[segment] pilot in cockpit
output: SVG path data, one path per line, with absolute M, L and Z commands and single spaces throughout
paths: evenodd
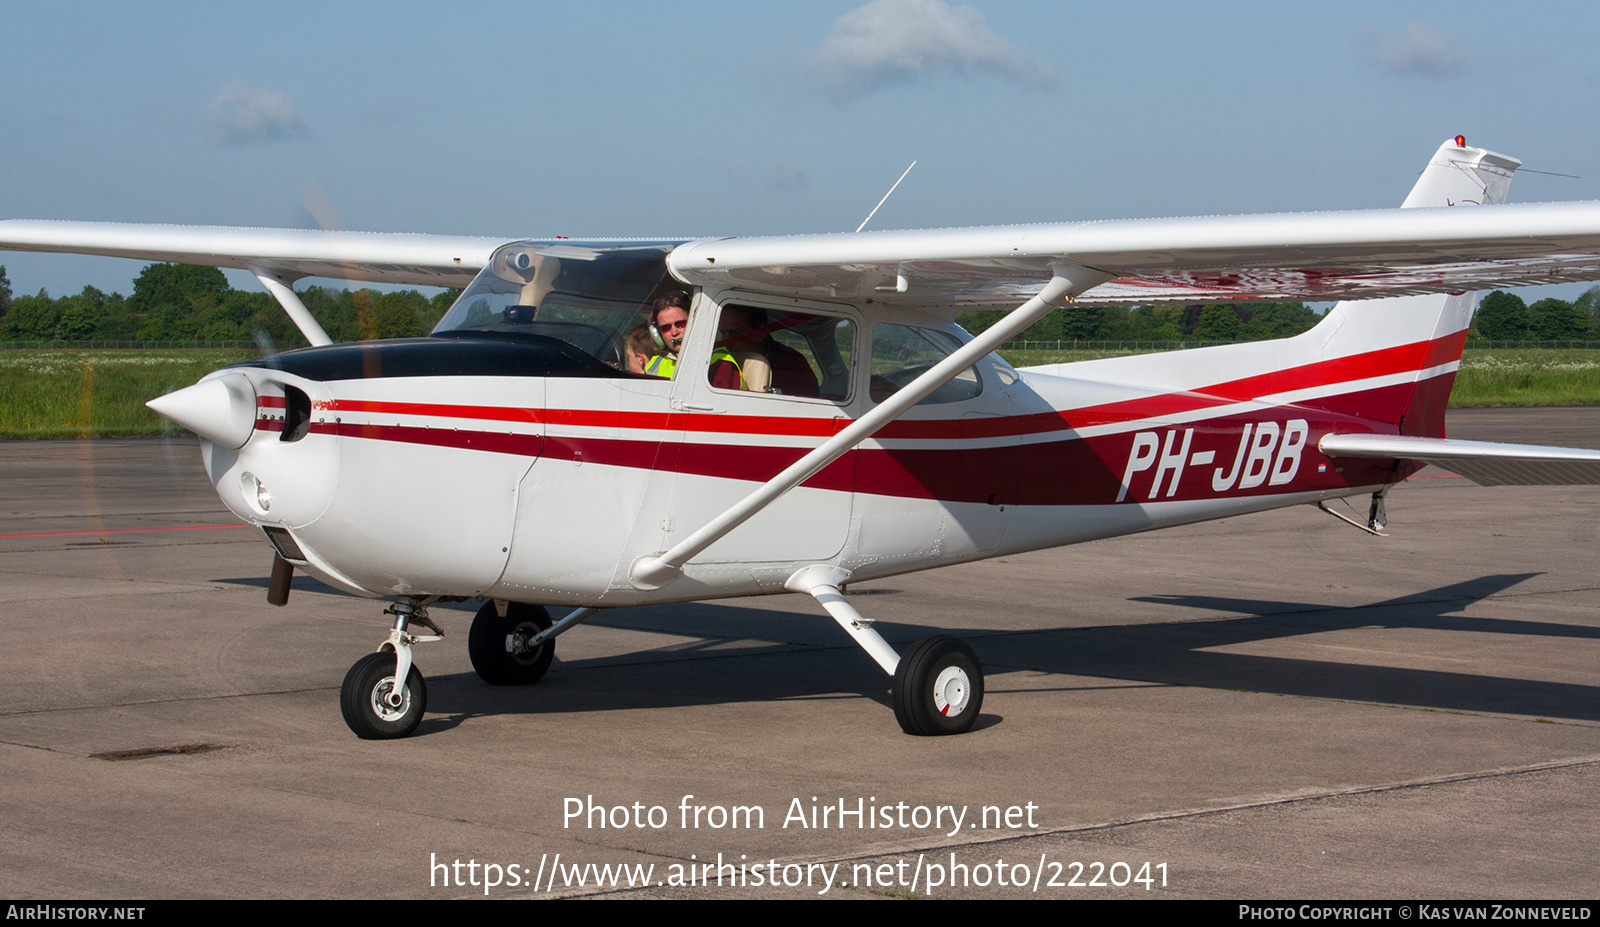
M 653 303 L 649 331 L 658 352 L 646 365 L 644 373 L 669 379 L 674 375 L 681 349 L 686 337 L 691 297 L 687 291 L 674 291 L 657 298 Z M 712 387 L 736 390 L 744 388 L 738 365 L 726 351 L 719 348 L 713 354 L 709 377 Z
M 688 313 L 690 295 L 680 290 L 659 296 L 653 303 L 648 331 L 655 348 L 655 354 L 647 364 L 644 372 L 651 375 L 668 378 L 673 376 L 680 350 L 687 334 Z

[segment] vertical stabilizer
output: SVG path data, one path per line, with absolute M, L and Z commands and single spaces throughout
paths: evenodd
M 1245 389 L 1261 391 L 1250 397 L 1314 408 L 1380 423 L 1405 436 L 1443 437 L 1445 411 L 1477 301 L 1475 292 L 1340 301 L 1310 330 L 1286 339 L 1213 346 L 1150 356 L 1108 358 L 1033 368 L 1027 371 L 1082 380 L 1139 385 L 1150 389 L 1204 393 L 1218 391 L 1231 401 L 1243 398 Z M 1483 149 L 1468 147 L 1459 135 L 1436 150 L 1402 205 L 1406 208 L 1431 208 L 1450 219 L 1451 211 L 1504 203 L 1519 160 Z M 1291 401 L 1282 396 L 1283 372 L 1294 370 L 1297 384 L 1320 376 L 1321 382 L 1295 390 Z
M 1387 391 L 1383 407 L 1365 409 L 1360 413 L 1394 423 L 1402 434 L 1443 437 L 1445 411 L 1477 300 L 1477 293 L 1458 294 L 1404 297 L 1338 303 L 1309 335 L 1322 338 L 1322 358 L 1335 359 L 1379 350 L 1406 349 L 1415 353 L 1415 371 L 1405 388 Z M 1401 208 L 1466 207 L 1504 203 L 1519 160 L 1483 149 L 1467 147 L 1460 135 L 1439 147 Z
M 1401 208 L 1499 204 L 1505 202 L 1512 175 L 1522 165 L 1518 159 L 1482 149 L 1465 147 L 1463 138 L 1459 136 L 1440 147 L 1404 202 Z

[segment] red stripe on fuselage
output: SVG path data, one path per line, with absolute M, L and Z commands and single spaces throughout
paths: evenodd
M 427 417 L 440 417 L 584 427 L 727 433 L 773 434 L 804 436 L 827 436 L 842 428 L 831 418 L 806 418 L 767 416 L 716 416 L 711 419 L 700 413 L 668 412 L 624 412 L 613 410 L 552 409 L 356 400 L 335 400 L 316 404 L 319 410 Z
M 1247 496 L 1374 485 L 1393 481 L 1403 475 L 1383 461 L 1331 461 L 1316 452 L 1316 440 L 1329 431 L 1390 433 L 1412 390 L 1449 382 L 1453 375 L 1321 397 L 1290 407 L 1175 426 L 1160 424 L 1160 418 L 1318 386 L 1332 386 L 1433 367 L 1459 359 L 1465 332 L 1444 337 L 1237 379 L 1199 388 L 1074 409 L 1016 416 L 892 422 L 875 435 L 882 439 L 995 439 L 1128 422 L 1180 441 L 1184 430 L 1194 429 L 1190 454 L 1214 452 L 1211 465 L 1182 464 L 1176 493 L 1158 498 L 1176 500 Z M 669 433 L 668 440 L 533 435 L 423 426 L 317 422 L 313 433 L 564 460 L 754 482 L 767 480 L 807 452 L 809 448 L 682 441 L 680 435 L 736 434 L 826 438 L 849 422 L 841 417 L 707 415 L 702 413 L 526 408 L 365 400 L 337 400 L 316 405 L 319 411 L 446 418 L 553 426 L 638 429 Z M 1114 434 L 976 448 L 860 449 L 849 453 L 803 484 L 810 487 L 896 497 L 1028 505 L 1106 504 L 1117 498 L 1137 433 L 1132 429 Z M 1212 467 L 1229 468 L 1247 423 L 1306 418 L 1310 430 L 1295 479 L 1286 484 L 1217 493 L 1211 489 Z M 1140 471 L 1125 500 L 1146 501 L 1155 472 Z M 282 421 L 261 420 L 258 430 L 282 430 Z
M 1010 437 L 1159 418 L 1319 386 L 1327 386 L 1430 368 L 1458 359 L 1465 339 L 1465 331 L 1439 338 L 1295 367 L 1200 387 L 1081 408 L 1013 416 L 930 420 L 896 420 L 875 435 L 881 439 L 969 439 Z M 742 434 L 829 437 L 850 422 L 842 417 L 711 415 L 701 413 L 532 408 L 362 400 L 335 400 L 316 404 L 319 410 L 469 419 L 576 427 L 619 428 L 713 434 Z M 1308 401 L 1309 406 L 1327 409 L 1329 402 L 1348 408 L 1340 396 Z
M 851 451 L 803 484 L 814 489 L 955 502 L 1031 505 L 1109 504 L 1118 497 L 1138 430 L 1112 434 L 978 448 L 900 449 L 868 448 Z M 1316 450 L 1317 439 L 1329 432 L 1393 431 L 1394 427 L 1333 412 L 1319 413 L 1289 407 L 1174 426 L 1152 424 L 1144 430 L 1157 436 L 1163 448 L 1181 446 L 1185 431 L 1194 431 L 1188 452 L 1177 471 L 1177 490 L 1170 497 L 1162 487 L 1155 499 L 1175 501 L 1243 497 L 1384 484 L 1404 476 L 1388 462 L 1376 460 L 1329 460 Z M 522 435 L 447 428 L 345 423 L 315 423 L 310 430 L 319 434 L 565 460 L 751 482 L 766 481 L 807 452 L 810 448 L 685 442 L 674 440 Z M 1246 428 L 1266 421 L 1283 422 L 1303 418 L 1310 424 L 1294 480 L 1219 493 L 1211 488 L 1213 469 L 1231 470 Z M 1162 477 L 1159 466 L 1148 465 L 1135 473 L 1126 502 L 1149 501 L 1151 485 L 1171 486 L 1172 474 Z M 1413 385 L 1403 384 L 1341 396 L 1355 409 L 1392 401 Z M 1211 462 L 1195 465 L 1192 456 L 1211 451 Z M 279 422 L 260 422 L 261 429 L 282 428 Z

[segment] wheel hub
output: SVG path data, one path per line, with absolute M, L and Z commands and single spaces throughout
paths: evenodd
M 523 623 L 506 636 L 506 652 L 512 656 L 519 664 L 530 665 L 539 657 L 543 644 L 536 646 L 530 646 L 529 642 L 532 637 L 539 633 L 541 629 L 532 623 Z
M 396 689 L 393 676 L 382 679 L 373 689 L 371 702 L 374 714 L 384 722 L 394 722 L 403 717 L 409 704 L 409 691 L 404 688 Z
M 957 717 L 967 707 L 971 691 L 971 684 L 967 673 L 959 667 L 951 666 L 945 668 L 935 680 L 934 691 L 934 704 L 940 714 L 947 717 Z

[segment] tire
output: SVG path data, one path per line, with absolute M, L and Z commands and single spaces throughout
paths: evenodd
M 554 655 L 555 639 L 548 639 L 537 648 L 530 650 L 521 645 L 520 641 L 550 627 L 552 622 L 544 607 L 514 602 L 508 604 L 506 614 L 502 619 L 491 599 L 480 608 L 470 628 L 468 642 L 469 657 L 476 672 L 487 684 L 499 686 L 527 685 L 538 682 L 550 668 Z
M 917 736 L 938 736 L 964 733 L 972 728 L 981 710 L 984 688 L 981 666 L 972 650 L 965 643 L 946 635 L 934 635 L 916 642 L 899 661 L 894 678 L 893 697 L 896 718 L 905 733 Z
M 405 737 L 414 731 L 422 719 L 426 709 L 427 695 L 424 679 L 414 665 L 410 668 L 399 708 L 389 705 L 385 697 L 394 689 L 395 654 L 391 652 L 377 652 L 365 656 L 351 667 L 342 685 L 340 703 L 344 719 L 351 730 L 361 739 L 391 739 Z

